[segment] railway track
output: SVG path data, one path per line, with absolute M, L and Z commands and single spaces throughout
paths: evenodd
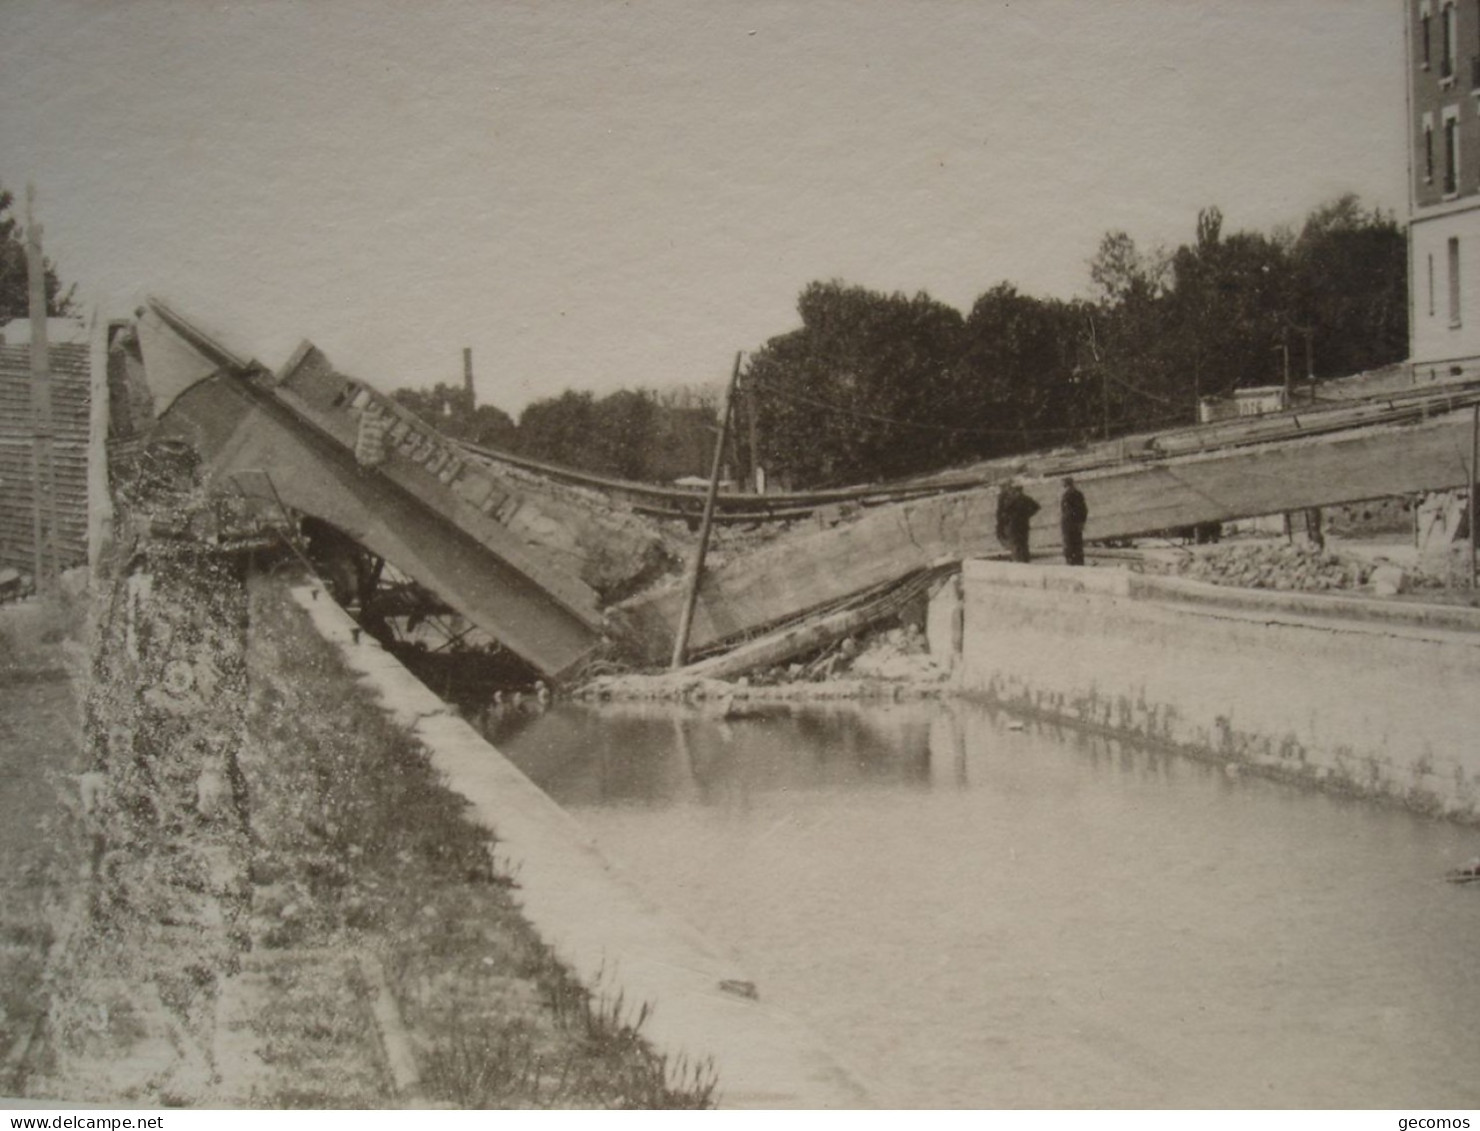
M 1480 384 L 1466 383 L 1398 393 L 1312 403 L 1255 417 L 1141 433 L 1086 445 L 998 459 L 894 483 L 764 495 L 721 491 L 716 500 L 715 521 L 732 524 L 794 521 L 831 507 L 870 507 L 988 486 L 1010 476 L 1047 477 L 1088 472 L 1121 465 L 1323 435 L 1370 425 L 1410 423 L 1480 403 Z M 704 493 L 602 476 L 460 441 L 457 445 L 471 457 L 491 464 L 513 467 L 560 484 L 599 492 L 647 517 L 695 522 L 703 511 Z

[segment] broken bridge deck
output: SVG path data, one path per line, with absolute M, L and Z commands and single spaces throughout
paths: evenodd
M 1460 406 L 1421 419 L 1364 426 L 1155 459 L 1140 456 L 1074 474 L 1090 505 L 1086 540 L 1125 538 L 1176 528 L 1464 485 L 1470 478 L 1471 413 Z M 876 508 L 847 523 L 788 536 L 706 573 L 699 588 L 690 641 L 692 652 L 745 639 L 774 626 L 927 568 L 966 558 L 996 556 L 1004 552 L 993 536 L 998 488 L 990 485 Z M 629 638 L 642 642 L 645 660 L 657 664 L 668 654 L 685 595 L 670 588 L 638 595 L 610 612 Z M 1060 549 L 1057 476 L 1019 477 L 1019 481 L 1042 506 L 1032 525 L 1032 545 L 1038 554 Z

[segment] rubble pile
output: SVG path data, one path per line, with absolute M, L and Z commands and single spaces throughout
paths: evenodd
M 926 636 L 917 625 L 909 624 L 879 630 L 869 635 L 849 636 L 812 657 L 756 670 L 733 681 L 707 678 L 685 671 L 645 674 L 629 673 L 598 676 L 574 690 L 577 698 L 718 701 L 753 699 L 858 699 L 940 694 L 951 672 L 929 654 Z
M 1455 541 L 1440 552 L 1426 555 L 1417 567 L 1410 567 L 1405 573 L 1404 588 L 1411 591 L 1425 590 L 1430 591 L 1445 589 L 1468 589 L 1472 586 L 1468 543 L 1464 541 Z
M 1212 550 L 1180 559 L 1169 571 L 1174 575 L 1213 584 L 1245 588 L 1308 592 L 1353 590 L 1368 584 L 1373 570 L 1372 565 L 1312 546 L 1292 545 L 1282 542 L 1225 543 Z
M 846 679 L 890 683 L 935 683 L 946 679 L 949 673 L 929 655 L 928 643 L 922 630 L 916 625 L 908 624 L 880 630 L 868 635 L 847 637 L 807 662 L 772 668 L 757 674 L 753 682 L 764 685 L 804 682 L 813 683 Z

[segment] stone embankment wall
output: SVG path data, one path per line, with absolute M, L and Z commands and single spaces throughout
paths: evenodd
M 1397 800 L 1420 810 L 1480 821 L 1480 746 L 1475 740 L 1480 714 L 1473 695 L 1480 684 L 1480 611 L 1318 595 L 1237 591 L 1182 579 L 1142 576 L 1123 571 L 968 561 L 962 572 L 963 634 L 957 674 L 963 690 L 1006 706 L 1345 792 Z

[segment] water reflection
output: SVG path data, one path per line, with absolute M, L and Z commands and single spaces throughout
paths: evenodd
M 1480 833 L 1360 802 L 1325 797 L 1066 728 L 1021 724 L 970 703 L 519 706 L 489 716 L 489 736 L 545 790 L 592 829 L 605 849 L 660 901 L 736 952 L 768 997 L 807 1017 L 865 1078 L 882 1104 L 895 1106 L 1320 1107 L 1474 1106 L 1480 1099 L 1473 1018 L 1480 1013 L 1480 967 L 1471 958 L 1480 927 L 1480 887 L 1445 884 L 1443 874 L 1480 853 Z
M 853 788 L 876 784 L 968 788 L 974 773 L 986 780 L 985 752 L 1008 736 L 1023 735 L 1019 743 L 1042 738 L 1081 754 L 1090 773 L 1131 773 L 1144 778 L 1164 778 L 1176 772 L 1212 772 L 1171 754 L 1051 723 L 1012 724 L 999 712 L 986 706 L 929 700 L 886 704 L 736 703 L 704 705 L 642 702 L 603 705 L 526 701 L 498 704 L 474 717 L 482 732 L 544 790 L 568 805 L 638 804 L 660 806 L 686 799 L 719 805 L 771 790 Z
M 758 791 L 866 786 L 871 783 L 928 785 L 942 771 L 965 782 L 964 735 L 949 715 L 918 704 L 861 714 L 856 708 L 776 703 L 703 707 L 647 703 L 605 705 L 599 712 L 580 705 L 558 704 L 545 711 L 505 712 L 490 718 L 485 734 L 547 792 L 571 806 L 626 804 L 660 806 L 687 799 L 714 805 L 742 805 Z

